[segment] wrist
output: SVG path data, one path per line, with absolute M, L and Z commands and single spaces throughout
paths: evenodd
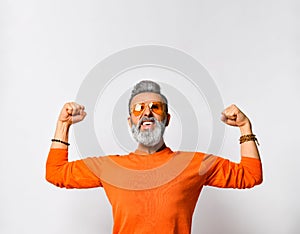
M 244 135 L 253 134 L 252 129 L 251 123 L 249 123 L 251 122 L 247 123 L 242 126 L 240 126 L 240 131 L 241 135 Z
M 72 125 L 68 123 L 69 122 L 63 121 L 58 120 L 56 126 L 59 128 L 70 129 L 68 128 Z
M 68 137 L 69 129 L 71 125 L 65 122 L 59 121 L 58 120 L 56 127 L 56 129 L 54 137 L 55 139 L 59 139 L 64 141 L 68 141 Z

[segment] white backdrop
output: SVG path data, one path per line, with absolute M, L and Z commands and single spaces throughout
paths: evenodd
M 56 188 L 45 181 L 45 163 L 58 114 L 65 101 L 74 100 L 81 84 L 88 73 L 96 64 L 112 54 L 124 49 L 139 45 L 163 45 L 179 49 L 192 56 L 204 66 L 213 78 L 226 105 L 236 103 L 252 119 L 254 131 L 259 139 L 264 171 L 264 183 L 250 190 L 223 190 L 212 188 L 205 188 L 201 195 L 193 220 L 193 233 L 231 234 L 236 233 L 300 233 L 299 172 L 299 104 L 299 45 L 299 4 L 294 1 L 160 1 L 34 1 L 16 1 L 2 0 L 0 4 L 0 57 L 1 137 L 0 180 L 1 184 L 0 203 L 0 234 L 28 233 L 61 234 L 111 233 L 112 223 L 110 206 L 102 189 L 78 190 L 68 190 Z M 227 127 L 222 149 L 218 153 L 235 161 L 239 160 L 238 130 Z M 74 137 L 71 133 L 70 160 L 80 159 L 74 144 Z

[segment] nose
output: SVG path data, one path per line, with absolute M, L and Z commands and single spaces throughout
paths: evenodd
M 152 116 L 152 112 L 149 106 L 150 105 L 146 105 L 145 109 L 143 113 L 143 116 Z

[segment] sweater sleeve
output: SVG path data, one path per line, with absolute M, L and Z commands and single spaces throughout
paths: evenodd
M 205 185 L 223 188 L 237 188 L 241 189 L 253 187 L 262 183 L 263 178 L 262 177 L 262 165 L 260 160 L 258 159 L 247 157 L 242 157 L 240 163 L 235 163 L 223 158 L 215 156 L 211 157 L 215 157 L 214 162 L 211 167 L 206 174 L 206 180 Z
M 72 188 L 91 188 L 98 187 L 102 186 L 100 179 L 94 174 L 89 169 L 86 165 L 83 160 L 79 160 L 71 162 L 68 162 L 68 153 L 67 149 L 59 149 L 51 148 L 48 157 L 46 164 L 46 180 L 51 183 L 59 187 Z

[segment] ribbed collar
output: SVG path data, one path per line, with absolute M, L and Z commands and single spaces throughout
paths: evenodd
M 137 162 L 146 162 L 152 164 L 152 163 L 157 164 L 157 163 L 159 164 L 165 162 L 171 158 L 173 154 L 173 152 L 169 147 L 165 147 L 165 148 L 157 152 L 150 154 L 145 154 L 145 152 L 141 152 L 137 151 L 133 152 L 128 155 L 131 160 Z

